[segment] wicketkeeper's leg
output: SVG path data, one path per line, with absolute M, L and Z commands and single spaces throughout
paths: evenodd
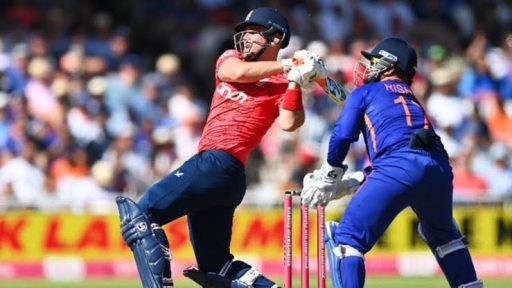
M 325 239 L 324 240 L 328 249 L 328 255 L 333 286 L 334 288 L 351 287 L 363 287 L 364 285 L 365 273 L 364 254 L 349 245 L 336 245 L 334 238 L 334 232 L 338 224 L 337 222 L 328 222 L 326 225 Z
M 338 274 L 331 273 L 334 287 L 353 288 L 364 288 L 365 276 L 365 269 L 364 256 L 375 244 L 393 220 L 408 204 L 408 187 L 401 182 L 391 178 L 384 172 L 374 171 L 361 186 L 348 205 L 339 225 L 335 222 L 326 224 L 326 245 L 329 251 L 329 257 L 331 264 L 331 271 L 335 270 Z
M 483 282 L 477 279 L 475 270 L 467 245 L 465 237 L 461 235 L 455 222 L 450 229 L 435 230 L 432 226 L 428 228 L 420 223 L 418 226 L 418 231 L 420 235 L 430 247 L 438 263 L 445 275 L 451 287 L 458 288 L 470 287 L 479 288 L 483 287 Z

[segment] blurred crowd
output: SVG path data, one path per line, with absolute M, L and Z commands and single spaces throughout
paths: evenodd
M 283 50 L 280 57 L 290 57 L 297 49 L 309 49 L 321 55 L 332 77 L 351 88 L 353 66 L 361 60 L 360 50 L 368 50 L 383 37 L 395 35 L 406 38 L 419 52 L 419 68 L 412 88 L 429 114 L 449 153 L 454 169 L 455 199 L 465 201 L 508 201 L 512 196 L 512 14 L 511 3 L 504 1 L 423 0 L 417 1 L 383 0 L 356 0 L 258 1 L 220 0 L 173 1 L 164 0 L 131 1 L 12 0 L 0 2 L 1 19 L 0 24 L 0 209 L 31 208 L 49 211 L 67 209 L 77 212 L 111 209 L 113 196 L 123 194 L 136 198 L 151 184 L 163 177 L 194 154 L 205 122 L 214 85 L 214 63 L 221 51 L 233 47 L 233 27 L 252 8 L 259 6 L 274 6 L 288 17 L 293 33 L 289 47 Z M 333 124 L 341 110 L 318 88 L 305 92 L 306 125 L 295 133 L 284 133 L 273 127 L 253 154 L 247 167 L 249 187 L 246 203 L 260 205 L 280 204 L 283 189 L 301 189 L 303 175 L 321 164 Z M 351 170 L 361 170 L 368 164 L 364 144 L 361 138 L 350 151 L 348 162 Z

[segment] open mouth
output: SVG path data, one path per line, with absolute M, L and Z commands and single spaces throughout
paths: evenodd
M 252 43 L 248 42 L 245 42 L 243 48 L 243 52 L 245 53 L 249 53 L 252 47 Z

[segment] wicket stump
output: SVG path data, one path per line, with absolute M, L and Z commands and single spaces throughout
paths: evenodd
M 293 268 L 293 206 L 293 197 L 300 197 L 300 191 L 286 191 L 284 199 L 284 273 L 285 279 L 284 288 L 292 288 Z M 309 269 L 309 246 L 310 242 L 309 229 L 309 206 L 301 204 L 300 222 L 301 224 L 301 288 L 310 288 Z M 326 273 L 325 250 L 324 238 L 325 232 L 325 206 L 317 206 L 317 237 L 318 241 L 317 250 L 318 288 L 326 288 Z

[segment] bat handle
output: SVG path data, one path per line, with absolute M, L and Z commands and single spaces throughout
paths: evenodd
M 323 90 L 324 88 L 324 91 L 327 86 L 327 78 L 319 78 L 317 79 L 316 80 L 317 84 L 322 87 Z

